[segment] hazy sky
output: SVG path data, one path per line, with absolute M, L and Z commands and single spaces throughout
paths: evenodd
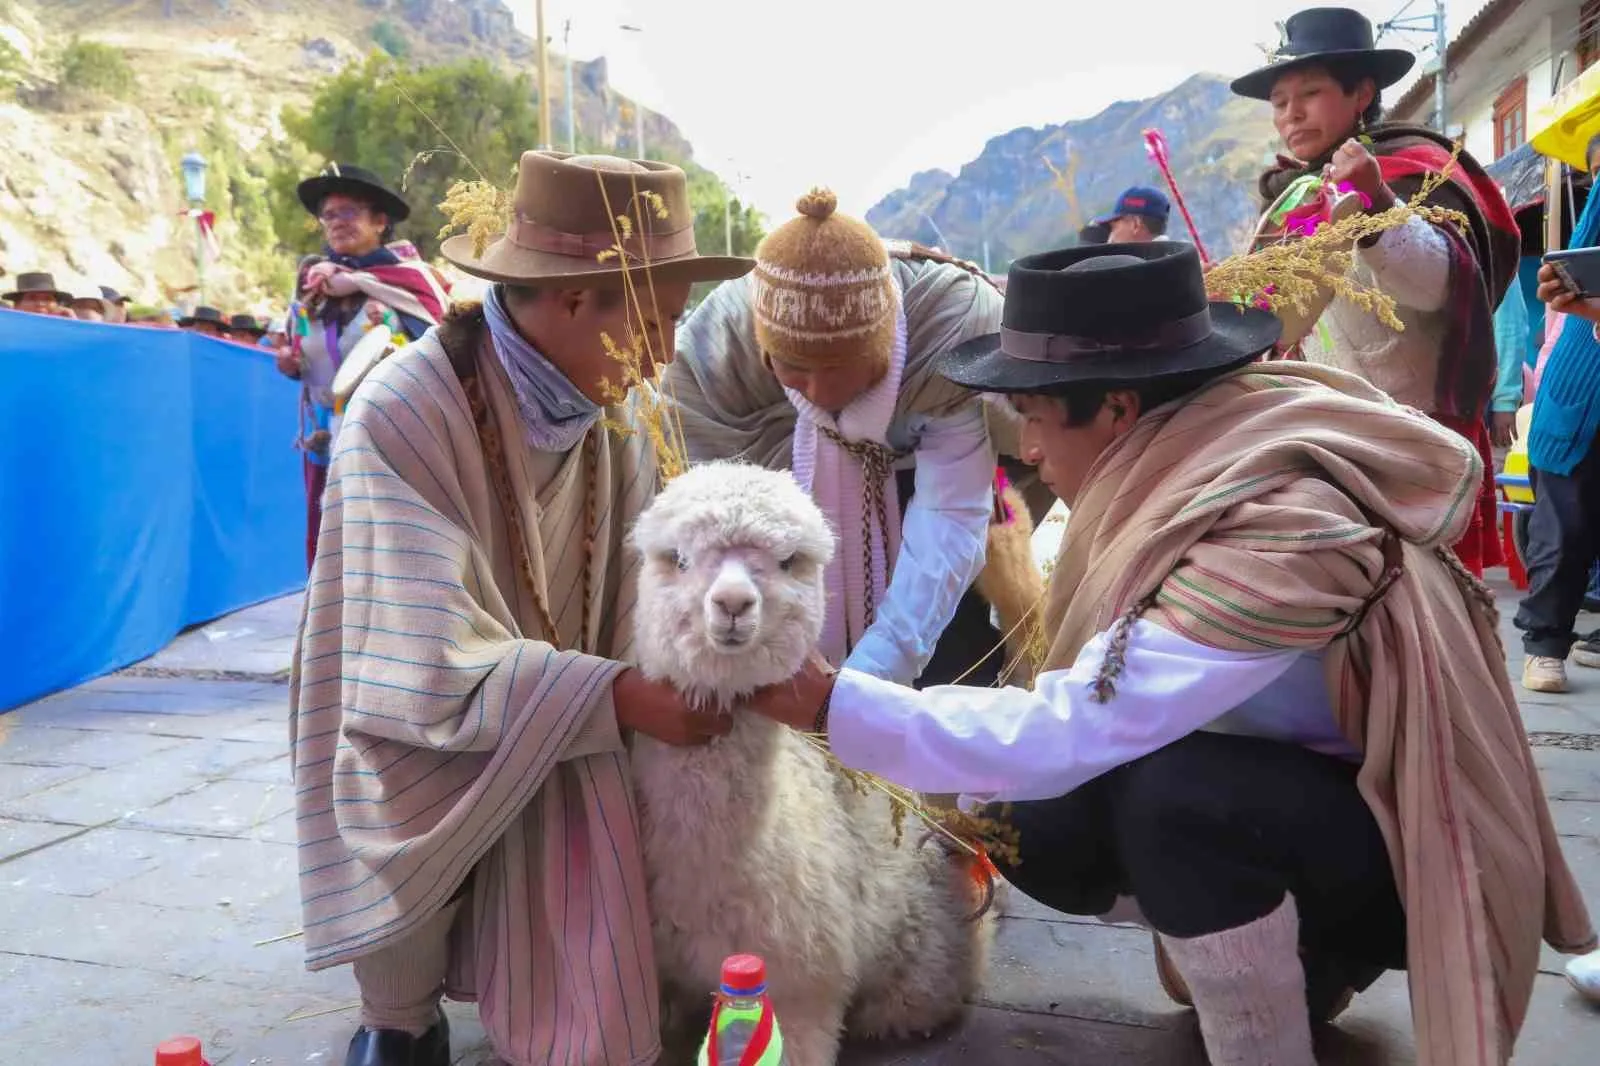
M 814 183 L 834 187 L 843 210 L 859 215 L 916 171 L 937 166 L 953 171 L 979 153 L 987 139 L 1020 126 L 1037 126 L 1090 116 L 1116 100 L 1142 98 L 1166 90 L 1196 71 L 1239 74 L 1261 63 L 1260 45 L 1276 44 L 1275 22 L 1312 3 L 1308 0 L 1146 0 L 1142 3 L 1054 0 L 545 0 L 546 27 L 559 51 L 568 17 L 572 54 L 582 59 L 606 54 L 614 86 L 675 120 L 694 147 L 697 160 L 731 180 L 741 173 L 743 195 L 780 222 L 790 216 L 794 200 Z M 1451 38 L 1487 0 L 1446 0 Z M 1406 0 L 1355 0 L 1351 5 L 1378 22 L 1397 14 Z M 524 27 L 533 30 L 534 0 L 507 0 Z M 1429 41 L 1415 32 L 1382 42 L 1417 50 Z M 1434 0 L 1414 0 L 1408 14 L 1431 13 Z M 1104 146 L 1107 151 L 1141 152 L 1135 144 Z

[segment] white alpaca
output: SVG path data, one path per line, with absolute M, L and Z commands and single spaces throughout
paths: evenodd
M 964 868 L 933 844 L 919 848 L 920 826 L 910 819 L 897 846 L 885 797 L 858 793 L 800 735 L 752 713 L 740 712 L 729 734 L 701 748 L 676 748 L 636 735 L 633 755 L 669 1057 L 693 1034 L 673 1030 L 708 1007 L 724 956 L 741 951 L 763 955 L 790 1066 L 831 1066 L 846 1031 L 853 1038 L 921 1036 L 954 1019 L 977 988 L 992 930 L 991 920 L 968 921 L 980 901 Z M 632 540 L 642 554 L 635 652 L 645 675 L 672 683 L 700 704 L 733 713 L 742 696 L 795 675 L 819 637 L 825 604 L 822 572 L 835 550 L 833 536 L 821 512 L 789 475 L 735 463 L 710 463 L 673 479 L 637 523 Z

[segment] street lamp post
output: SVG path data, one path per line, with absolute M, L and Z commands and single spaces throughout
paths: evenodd
M 734 199 L 735 188 L 740 187 L 745 176 L 738 171 L 736 163 L 730 158 L 728 161 L 733 172 L 733 187 L 724 182 L 724 217 L 725 239 L 725 256 L 734 256 L 733 232 L 731 206 Z M 741 211 L 745 207 L 741 201 Z
M 573 63 L 570 42 L 571 18 L 565 20 L 563 34 L 563 50 L 565 65 L 565 102 L 567 126 L 568 153 L 576 153 L 575 116 L 573 90 Z
M 644 128 L 643 111 L 639 101 L 635 98 L 633 103 L 635 122 L 636 158 L 645 159 Z M 624 31 L 642 34 L 644 31 L 642 27 L 622 23 L 618 28 Z
M 206 159 L 194 150 L 184 156 L 180 162 L 186 197 L 190 205 L 190 214 L 196 225 L 196 253 L 198 301 L 204 303 L 205 264 L 205 242 L 199 217 L 205 200 L 207 163 Z
M 551 117 L 548 88 L 548 43 L 545 28 L 544 9 L 543 0 L 535 0 L 536 25 L 540 137 L 541 147 L 547 150 L 553 147 L 550 125 Z

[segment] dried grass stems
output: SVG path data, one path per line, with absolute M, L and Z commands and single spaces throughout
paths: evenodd
M 1402 332 L 1394 298 L 1378 288 L 1360 283 L 1351 271 L 1356 243 L 1419 218 L 1435 225 L 1449 225 L 1468 235 L 1469 222 L 1461 212 L 1427 204 L 1426 199 L 1449 179 L 1463 146 L 1457 141 L 1447 165 L 1437 174 L 1428 174 L 1414 196 L 1379 213 L 1359 213 L 1335 222 L 1326 222 L 1309 235 L 1283 237 L 1260 248 L 1223 259 L 1206 270 L 1207 289 L 1219 298 L 1230 298 L 1242 304 L 1264 303 L 1274 313 L 1289 307 L 1303 314 L 1330 292 L 1375 315 L 1387 326 Z
M 677 405 L 655 383 L 655 369 L 669 360 L 672 353 L 655 353 L 649 323 L 660 314 L 648 252 L 646 214 L 661 221 L 668 218 L 668 209 L 658 193 L 638 188 L 636 179 L 631 179 L 632 196 L 621 212 L 616 211 L 598 171 L 596 179 L 612 230 L 613 245 L 596 256 L 601 262 L 616 261 L 619 267 L 628 315 L 628 345 L 622 346 L 604 332 L 600 338 L 608 355 L 621 366 L 622 382 L 602 381 L 602 391 L 609 403 L 621 405 L 632 395 L 633 426 L 606 421 L 611 431 L 626 435 L 642 428 L 656 453 L 660 482 L 664 483 L 686 471 L 688 463 L 686 443 Z M 637 231 L 642 254 L 635 258 L 627 251 L 627 243 Z M 653 314 L 648 317 L 644 313 L 646 297 Z

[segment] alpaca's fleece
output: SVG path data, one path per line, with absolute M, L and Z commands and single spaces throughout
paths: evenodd
M 833 537 L 821 512 L 789 475 L 735 463 L 712 463 L 692 469 L 669 484 L 634 528 L 633 543 L 641 554 L 636 641 L 640 668 L 649 677 L 670 681 L 702 704 L 737 714 L 732 732 L 701 748 L 672 748 L 641 735 L 633 740 L 633 761 L 664 1006 L 668 1062 L 682 1061 L 699 1037 L 724 956 L 749 951 L 763 956 L 790 1066 L 830 1066 L 841 1038 L 919 1035 L 955 1018 L 978 985 L 992 924 L 966 921 L 978 901 L 963 867 L 934 846 L 920 847 L 914 823 L 896 846 L 886 799 L 856 792 L 796 733 L 737 707 L 741 696 L 794 675 L 817 642 L 826 608 L 821 574 L 833 551 Z

